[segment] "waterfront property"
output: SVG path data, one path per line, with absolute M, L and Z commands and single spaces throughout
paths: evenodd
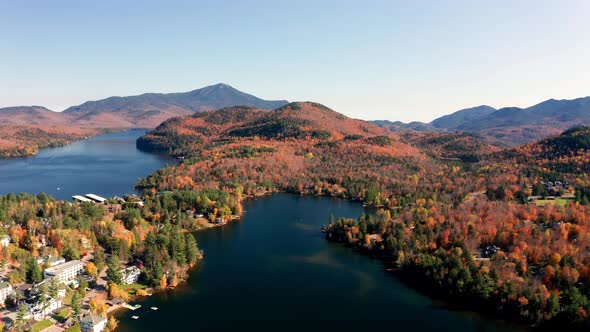
M 125 268 L 120 271 L 123 278 L 122 279 L 123 284 L 132 284 L 138 281 L 141 271 L 138 267 L 134 266 L 130 266 Z
M 86 332 L 99 332 L 105 329 L 107 324 L 107 319 L 104 317 L 92 314 L 88 314 L 81 319 L 80 323 L 81 331 Z
M 86 202 L 93 202 L 92 200 L 83 196 L 79 195 L 76 195 L 72 196 L 72 197 L 75 202 L 83 203 Z
M 103 197 L 90 193 L 83 195 L 87 198 L 95 202 L 95 203 L 104 204 L 106 203 L 107 199 Z
M 46 269 L 44 273 L 45 278 L 53 278 L 60 283 L 64 283 L 67 284 L 73 281 L 78 275 L 82 273 L 83 269 L 83 263 L 78 260 L 74 260 Z

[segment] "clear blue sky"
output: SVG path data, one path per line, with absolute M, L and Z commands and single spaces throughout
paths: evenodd
M 0 0 L 0 106 L 43 105 L 59 111 L 69 106 L 114 95 L 129 95 L 147 92 L 181 92 L 220 82 L 267 99 L 310 100 L 319 102 L 349 116 L 365 119 L 415 120 L 428 121 L 461 108 L 485 104 L 493 106 L 528 106 L 549 98 L 566 99 L 590 95 L 590 1 L 503 1 L 337 0 L 332 1 L 312 0 L 160 1 Z

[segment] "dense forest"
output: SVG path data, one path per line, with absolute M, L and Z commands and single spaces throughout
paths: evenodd
M 158 286 L 163 284 L 173 285 L 186 276 L 187 269 L 194 266 L 201 254 L 193 235 L 187 232 L 205 228 L 209 223 L 205 218 L 215 219 L 219 216 L 230 216 L 240 211 L 236 202 L 228 194 L 217 190 L 204 190 L 199 192 L 185 192 L 163 193 L 146 198 L 142 206 L 138 198 L 128 197 L 127 203 L 111 202 L 106 206 L 89 203 L 72 203 L 56 200 L 42 193 L 38 195 L 23 194 L 0 196 L 0 218 L 3 227 L 0 231 L 10 236 L 12 242 L 9 246 L 0 248 L 0 261 L 7 262 L 19 267 L 8 274 L 10 282 L 16 284 L 24 281 L 39 282 L 42 278 L 41 270 L 32 258 L 50 256 L 62 256 L 69 260 L 78 259 L 94 249 L 95 255 L 95 264 L 99 272 L 107 265 L 103 253 L 108 254 L 114 262 L 109 270 L 118 271 L 118 266 L 139 260 L 143 263 L 142 282 L 149 286 Z
M 70 130 L 66 128 L 45 128 L 29 126 L 21 126 L 5 125 L 0 127 L 0 158 L 9 158 L 36 155 L 40 149 L 47 148 L 51 148 L 63 146 L 76 140 L 80 140 L 92 135 L 96 135 L 99 131 L 87 130 Z
M 457 134 L 392 134 L 368 123 L 347 118 L 320 105 L 311 103 L 293 103 L 275 112 L 233 108 L 169 120 L 138 141 L 139 148 L 167 151 L 183 160 L 180 165 L 163 169 L 140 181 L 139 186 L 152 194 L 161 190 L 198 190 L 213 188 L 227 193 L 237 202 L 243 197 L 277 191 L 301 194 L 326 195 L 361 201 L 382 209 L 377 216 L 365 216 L 357 220 L 339 219 L 330 223 L 324 230 L 328 239 L 344 243 L 382 257 L 386 263 L 440 296 L 458 299 L 472 307 L 537 326 L 560 322 L 573 326 L 587 326 L 590 307 L 590 233 L 589 180 L 586 174 L 590 155 L 587 145 L 590 129 L 578 128 L 539 142 L 505 150 L 490 147 L 476 137 Z

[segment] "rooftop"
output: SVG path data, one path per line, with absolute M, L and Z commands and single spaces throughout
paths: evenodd
M 84 196 L 92 200 L 100 203 L 104 203 L 107 199 L 103 197 L 90 193 L 86 194 Z
M 46 268 L 45 273 L 53 275 L 58 274 L 69 268 L 70 268 L 78 264 L 82 264 L 83 263 L 79 260 L 72 260 L 55 266 L 47 269 Z
M 81 322 L 86 323 L 91 323 L 92 325 L 96 325 L 100 323 L 102 321 L 107 319 L 103 317 L 91 314 L 90 315 L 84 316 L 81 320 Z
M 83 196 L 79 195 L 75 195 L 71 197 L 75 200 L 77 200 L 83 202 L 94 202 L 94 201 Z

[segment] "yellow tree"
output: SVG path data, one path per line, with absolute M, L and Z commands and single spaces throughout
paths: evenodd
M 109 331 L 113 331 L 117 328 L 118 324 L 118 321 L 113 317 L 115 316 L 110 316 L 108 320 L 107 326 L 109 330 Z
M 96 265 L 92 262 L 90 262 L 86 265 L 85 270 L 86 268 L 86 273 L 93 278 L 97 276 L 97 269 Z
M 107 307 L 107 306 L 103 299 L 97 296 L 97 297 L 92 298 L 89 303 L 90 308 L 93 313 L 101 316 L 106 317 Z
M 165 289 L 167 286 L 167 280 L 165 276 L 162 276 L 161 280 L 160 281 L 160 288 Z

